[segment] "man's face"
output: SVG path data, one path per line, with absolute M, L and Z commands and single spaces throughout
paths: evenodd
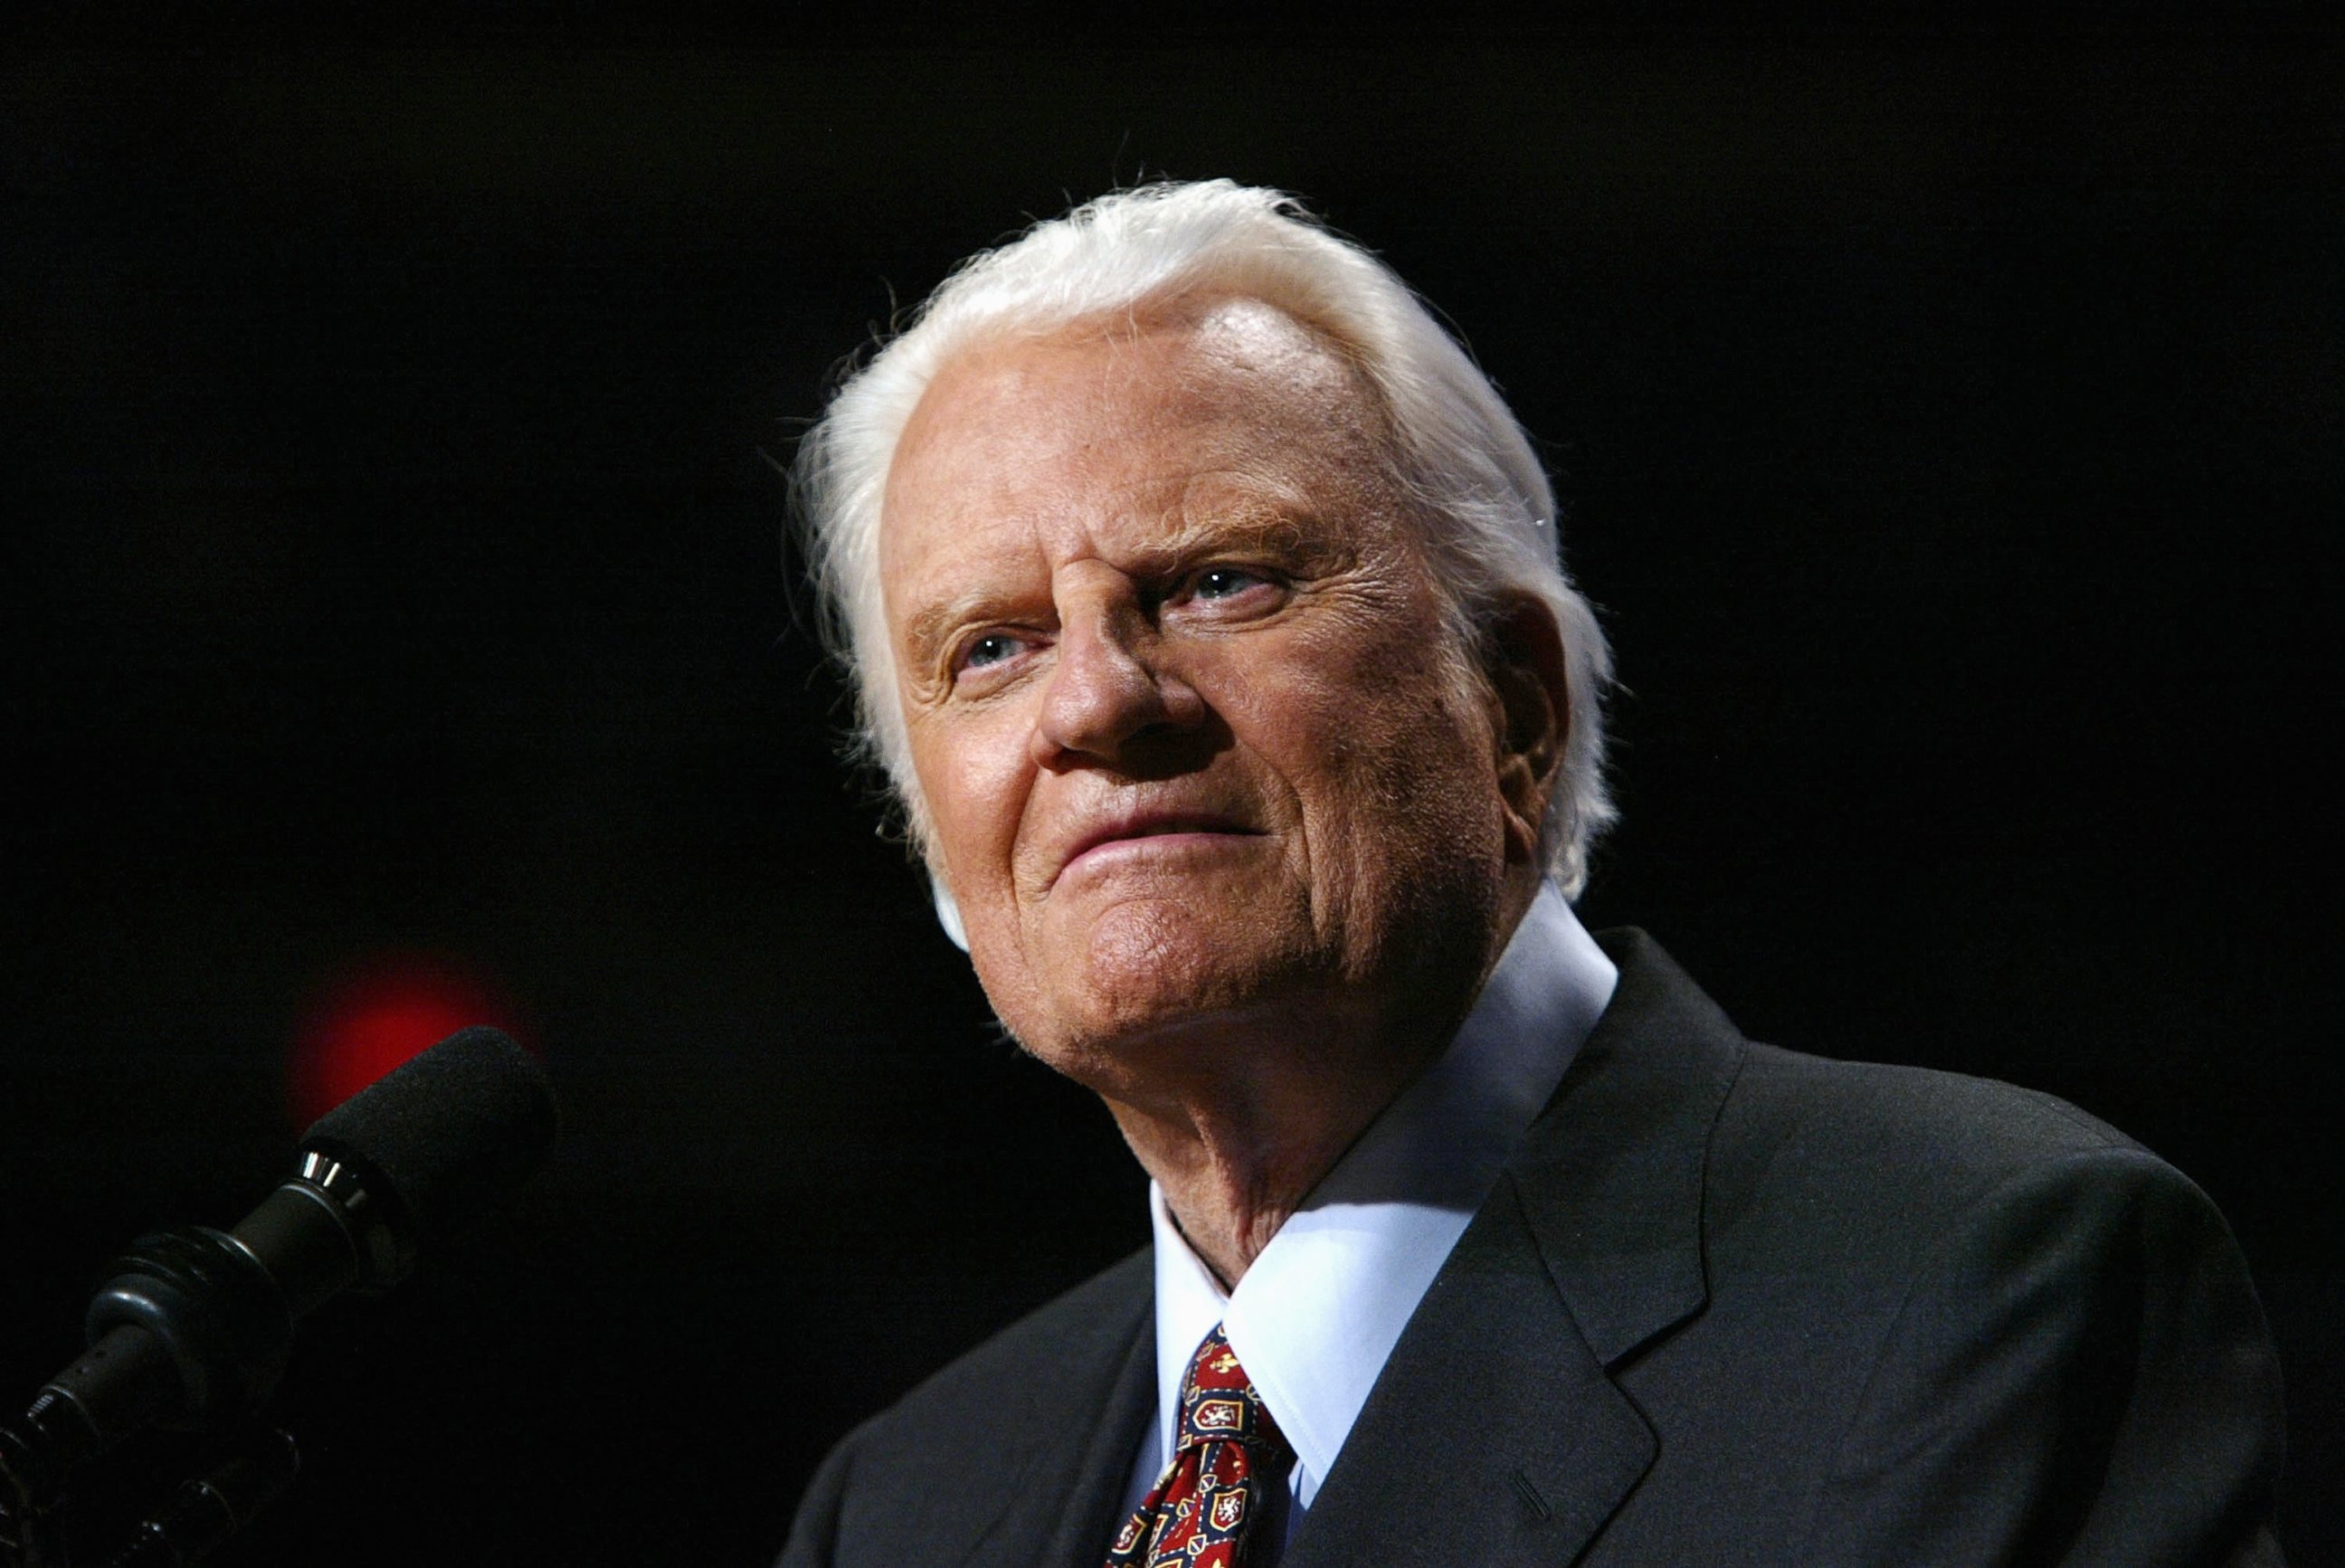
M 1538 813 L 1502 789 L 1499 705 L 1455 637 L 1380 445 L 1379 413 L 1352 369 L 1314 333 L 1272 308 L 1239 299 L 1155 324 L 978 347 L 950 363 L 927 392 L 900 443 L 884 500 L 880 566 L 913 763 L 930 818 L 932 862 L 958 901 L 980 976 L 1000 1018 L 1037 1056 L 1114 1099 L 1141 1103 L 1184 1074 L 1243 1072 L 1265 1049 L 1315 1049 L 1332 1023 L 1362 1052 L 1455 1020 L 1492 953 L 1511 860 L 1518 880 Z

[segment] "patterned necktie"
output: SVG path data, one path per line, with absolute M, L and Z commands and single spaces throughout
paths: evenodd
M 1265 1507 L 1269 1488 L 1280 1485 L 1293 1454 L 1217 1325 L 1199 1349 L 1183 1382 L 1176 1451 L 1161 1478 L 1114 1540 L 1105 1568 L 1242 1568 L 1249 1561 L 1247 1526 Z

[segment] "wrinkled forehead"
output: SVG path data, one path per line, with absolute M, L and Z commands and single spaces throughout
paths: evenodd
M 955 352 L 933 378 L 904 428 L 889 471 L 881 511 L 881 561 L 886 570 L 911 517 L 931 526 L 940 512 L 996 516 L 1038 477 L 1076 481 L 1107 470 L 1143 478 L 1202 463 L 1221 464 L 1234 477 L 1315 471 L 1330 478 L 1358 478 L 1389 467 L 1385 420 L 1371 384 L 1340 343 L 1283 310 L 1250 297 L 1224 297 L 1159 303 L 1140 313 L 1083 321 L 1043 335 L 995 333 Z

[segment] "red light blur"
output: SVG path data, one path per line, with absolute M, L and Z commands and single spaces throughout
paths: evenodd
M 484 1023 L 504 1030 L 534 1050 L 502 988 L 462 962 L 432 954 L 385 953 L 355 963 L 320 988 L 296 1036 L 288 1068 L 288 1105 L 297 1125 L 303 1127 L 423 1050 L 462 1028 Z

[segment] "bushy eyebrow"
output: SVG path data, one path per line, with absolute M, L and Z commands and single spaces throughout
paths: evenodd
M 1015 618 L 1010 609 L 1018 600 L 990 590 L 980 589 L 955 596 L 949 599 L 929 606 L 908 618 L 903 638 L 915 671 L 933 663 L 939 647 L 959 627 L 976 622 Z
M 1132 550 L 1126 566 L 1136 576 L 1160 578 L 1183 572 L 1209 559 L 1223 556 L 1273 562 L 1300 569 L 1332 553 L 1332 541 L 1313 541 L 1300 516 L 1265 498 L 1217 507 L 1209 512 L 1185 512 L 1177 524 Z

